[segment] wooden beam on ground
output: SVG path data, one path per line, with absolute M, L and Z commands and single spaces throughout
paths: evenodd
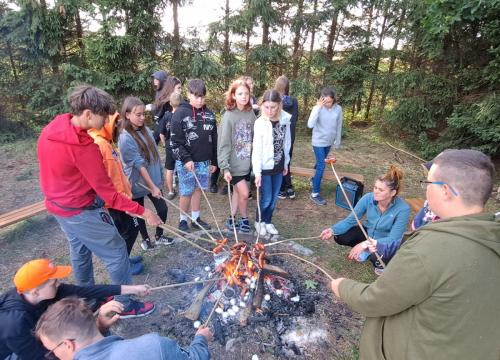
M 425 200 L 421 198 L 406 198 L 405 200 L 410 206 L 414 212 L 418 212 L 424 205 Z
M 291 175 L 301 177 L 312 178 L 315 173 L 314 169 L 300 167 L 290 166 Z M 348 177 L 364 183 L 364 176 L 356 173 L 341 172 L 337 172 L 340 178 L 344 177 Z M 336 180 L 334 174 L 326 168 L 323 175 L 323 179 L 330 180 Z
M 14 210 L 10 212 L 6 213 L 0 215 L 0 228 L 3 228 L 21 221 L 42 213 L 46 211 L 44 201 L 40 201 L 40 202 L 33 204 L 27 206 L 19 209 Z

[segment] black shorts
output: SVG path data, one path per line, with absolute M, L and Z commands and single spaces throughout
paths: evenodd
M 168 170 L 172 170 L 172 172 L 175 168 L 175 159 L 174 159 L 172 151 L 170 147 L 166 147 L 165 151 L 166 153 L 165 164 L 165 168 Z
M 250 172 L 249 174 L 241 176 L 232 176 L 231 182 L 230 180 L 231 185 L 235 185 L 239 182 L 243 180 L 248 181 L 250 181 Z

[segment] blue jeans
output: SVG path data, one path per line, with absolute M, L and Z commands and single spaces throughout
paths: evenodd
M 321 182 L 325 167 L 325 160 L 330 150 L 331 146 L 323 147 L 317 147 L 313 146 L 313 151 L 316 159 L 315 170 L 315 174 L 313 178 L 313 186 L 312 193 L 320 193 Z
M 74 275 L 77 285 L 84 286 L 95 285 L 93 270 L 92 255 L 93 253 L 104 262 L 111 280 L 112 284 L 119 285 L 132 284 L 132 278 L 126 244 L 124 240 L 119 234 L 109 213 L 103 208 L 89 210 L 84 210 L 79 214 L 69 217 L 54 216 L 65 234 L 70 246 L 70 258 L 73 269 Z M 129 300 L 129 296 L 119 296 L 115 298 L 127 307 Z
M 260 198 L 261 216 L 260 220 L 258 216 L 258 210 L 256 218 L 260 222 L 271 223 L 272 216 L 278 200 L 278 195 L 280 190 L 283 177 L 282 173 L 272 175 L 262 175 L 261 179 Z

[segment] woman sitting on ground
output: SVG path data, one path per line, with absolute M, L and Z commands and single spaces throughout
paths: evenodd
M 380 243 L 391 243 L 396 241 L 400 241 L 407 226 L 410 214 L 410 207 L 403 199 L 397 196 L 401 188 L 403 175 L 401 171 L 394 166 L 391 165 L 387 173 L 376 180 L 374 187 L 373 192 L 365 194 L 356 205 L 354 209 L 360 220 L 366 213 L 366 219 L 363 226 L 369 237 Z M 366 249 L 363 243 L 366 239 L 363 233 L 359 227 L 352 212 L 348 217 L 326 229 L 321 234 L 321 238 L 325 240 L 333 236 L 335 241 L 341 245 L 349 246 L 353 248 L 349 255 L 349 259 L 364 260 L 360 256 Z M 380 272 L 381 267 L 373 253 L 369 258 L 375 268 L 376 273 Z

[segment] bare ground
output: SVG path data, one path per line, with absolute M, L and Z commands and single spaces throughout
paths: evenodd
M 55 220 L 50 215 L 41 215 L 0 230 L 0 290 L 4 291 L 12 286 L 12 278 L 17 268 L 28 260 L 44 256 L 55 259 L 57 263 L 68 263 L 68 249 L 66 241 Z M 403 154 L 397 154 L 374 135 L 370 129 L 349 131 L 343 143 L 343 148 L 336 153 L 338 170 L 361 173 L 365 178 L 365 191 L 369 191 L 376 176 L 383 173 L 390 164 L 395 164 L 405 171 L 405 186 L 402 197 L 424 197 L 417 181 L 423 177 L 419 161 Z M 333 305 L 335 301 L 328 292 L 328 280 L 323 276 L 319 276 L 314 269 L 288 258 L 285 265 L 297 273 L 300 279 L 317 279 L 323 290 L 323 297 L 318 302 L 318 320 L 332 325 L 330 342 L 322 345 L 320 352 L 313 347 L 305 351 L 303 358 L 324 359 L 328 358 L 353 359 L 357 357 L 357 343 L 360 332 L 361 316 L 352 313 L 342 304 Z M 298 198 L 291 200 L 280 200 L 273 221 L 284 238 L 308 237 L 318 235 L 320 231 L 349 213 L 334 205 L 334 186 L 332 182 L 323 184 L 323 195 L 328 201 L 327 206 L 318 207 L 309 200 L 309 180 L 296 178 L 294 183 Z M 1 214 L 43 199 L 39 190 L 35 143 L 35 139 L 0 146 L 0 192 L 4 200 L 0 205 Z M 169 290 L 153 294 L 148 300 L 154 301 L 158 309 L 155 313 L 147 318 L 123 321 L 115 331 L 127 337 L 139 335 L 151 331 L 156 331 L 169 336 L 169 329 L 178 322 L 185 321 L 174 314 L 163 316 L 162 311 L 171 303 L 181 308 L 187 299 L 176 299 L 176 291 Z M 368 264 L 352 263 L 346 260 L 347 250 L 339 246 L 314 240 L 303 244 L 315 252 L 309 259 L 324 267 L 330 274 L 348 277 L 367 282 L 373 281 L 374 277 Z M 167 248 L 157 248 L 144 253 L 136 243 L 133 253 L 144 255 L 146 268 L 145 273 L 135 278 L 136 283 L 148 283 L 154 286 L 161 285 L 169 281 L 165 274 L 168 267 L 177 266 L 179 259 L 198 265 L 196 257 L 186 260 L 182 254 L 189 250 L 187 243 L 177 243 Z M 210 346 L 215 358 L 228 359 L 245 359 L 257 352 L 261 359 L 281 358 L 265 347 L 267 334 L 261 334 L 259 329 L 248 327 L 237 340 L 233 350 L 228 351 L 216 341 Z M 296 166 L 312 167 L 314 163 L 309 139 L 301 138 L 296 140 L 293 161 Z M 227 197 L 219 194 L 207 194 L 221 227 L 229 211 Z M 108 282 L 106 271 L 97 258 L 95 264 L 96 282 Z M 170 205 L 168 223 L 177 227 L 178 218 L 177 212 Z M 489 211 L 499 211 L 499 201 L 492 198 L 487 205 Z M 204 220 L 215 224 L 204 202 L 202 211 Z M 176 338 L 183 345 L 187 345 L 190 334 Z M 250 217 L 254 219 L 255 199 L 250 204 Z M 341 337 L 335 336 L 336 331 L 342 332 Z M 500 183 L 497 177 L 495 190 Z M 335 321 L 341 325 L 335 327 Z

